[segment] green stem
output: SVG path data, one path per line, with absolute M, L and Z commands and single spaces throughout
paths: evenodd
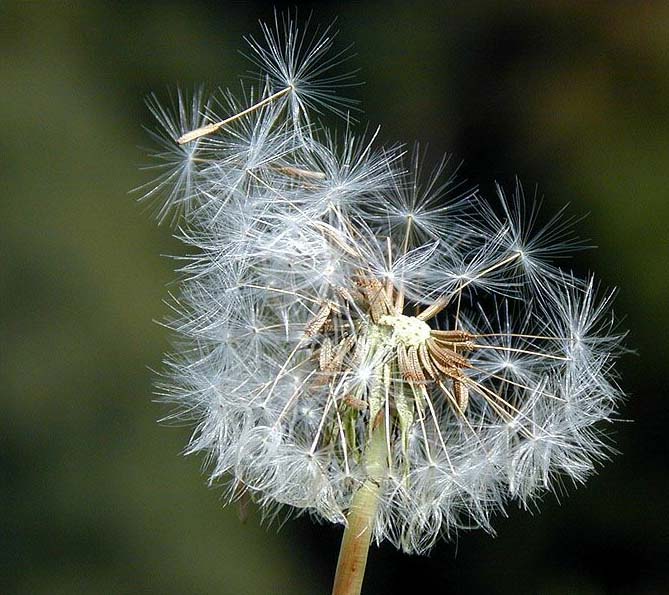
M 378 415 L 365 458 L 368 477 L 353 497 L 347 517 L 347 524 L 342 540 L 332 593 L 332 595 L 360 595 L 374 522 L 378 508 L 381 482 L 387 466 L 387 456 L 385 422 L 383 415 Z

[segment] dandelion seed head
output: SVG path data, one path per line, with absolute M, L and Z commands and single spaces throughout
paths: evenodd
M 151 99 L 151 110 L 158 121 L 158 178 L 144 188 L 147 199 L 158 199 L 158 218 L 178 217 L 178 236 L 188 247 L 169 324 L 180 338 L 168 358 L 158 393 L 176 408 L 169 418 L 196 426 L 187 453 L 204 453 L 212 483 L 226 482 L 229 502 L 248 494 L 272 520 L 284 509 L 342 524 L 357 489 L 372 479 L 380 494 L 373 535 L 409 552 L 425 552 L 439 539 L 473 527 L 492 532 L 491 517 L 515 500 L 526 507 L 547 491 L 560 491 L 564 483 L 582 484 L 611 449 L 599 423 L 614 419 L 622 396 L 614 370 L 622 338 L 611 312 L 612 297 L 592 278 L 582 280 L 554 263 L 583 245 L 570 234 L 572 220 L 561 213 L 544 226 L 537 226 L 537 197 L 526 197 L 518 183 L 509 199 L 499 187 L 495 209 L 477 191 L 461 185 L 447 169 L 446 159 L 426 175 L 421 151 L 376 147 L 378 133 L 356 134 L 349 120 L 342 136 L 328 130 L 315 119 L 321 107 L 344 113 L 350 104 L 332 90 L 350 80 L 334 73 L 342 55 L 332 52 L 331 30 L 309 34 L 290 19 L 276 16 L 273 25 L 261 25 L 263 40 L 248 38 L 253 59 L 262 70 L 261 84 L 236 96 L 226 90 L 213 97 L 179 95 L 172 111 Z M 369 453 L 380 444 L 382 457 L 372 461 Z

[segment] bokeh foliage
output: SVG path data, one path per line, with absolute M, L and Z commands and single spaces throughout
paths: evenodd
M 326 593 L 336 557 L 339 530 L 291 520 L 279 532 L 259 526 L 257 513 L 241 526 L 233 508 L 220 508 L 221 491 L 205 487 L 198 460 L 179 457 L 190 429 L 160 427 L 155 420 L 166 412 L 151 397 L 153 373 L 169 343 L 169 333 L 151 320 L 164 317 L 175 261 L 160 255 L 183 251 L 166 226 L 159 228 L 128 192 L 151 178 L 141 169 L 151 121 L 143 100 L 152 90 L 165 99 L 176 85 L 234 86 L 247 66 L 238 52 L 243 34 L 257 32 L 256 19 L 272 17 L 263 3 L 166 2 L 6 2 L 0 5 L 0 226 L 1 345 L 0 350 L 0 592 L 30 594 L 75 593 Z M 313 22 L 327 23 L 338 14 L 341 46 L 354 42 L 364 86 L 353 90 L 372 126 L 382 122 L 382 139 L 426 142 L 433 157 L 449 151 L 463 176 L 489 193 L 496 179 L 510 187 L 517 175 L 530 195 L 538 184 L 548 214 L 570 201 L 574 215 L 590 214 L 577 227 L 600 248 L 577 256 L 570 265 L 580 271 L 595 270 L 606 285 L 620 287 L 617 309 L 631 333 L 627 344 L 639 352 L 622 361 L 622 383 L 631 396 L 622 416 L 634 420 L 611 428 L 622 453 L 583 489 L 571 490 L 562 505 L 547 497 L 538 516 L 516 511 L 496 523 L 499 537 L 464 533 L 457 544 L 441 544 L 429 558 L 408 558 L 385 547 L 372 553 L 368 583 L 370 593 L 429 592 L 476 593 L 663 593 L 668 586 L 667 425 L 666 350 L 669 243 L 669 5 L 665 2 L 581 2 L 552 0 L 530 4 L 479 2 L 314 4 Z

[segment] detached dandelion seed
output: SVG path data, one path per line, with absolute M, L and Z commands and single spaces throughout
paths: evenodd
M 213 482 L 226 482 L 228 501 L 256 501 L 270 520 L 287 510 L 346 525 L 333 594 L 359 594 L 370 542 L 388 541 L 405 552 L 426 553 L 439 537 L 451 538 L 458 530 L 479 527 L 492 532 L 491 515 L 515 500 L 526 506 L 538 495 L 560 489 L 563 482 L 582 483 L 611 450 L 597 423 L 612 420 L 622 396 L 613 370 L 622 339 L 610 310 L 612 294 L 601 291 L 595 279 L 580 279 L 550 262 L 579 247 L 563 213 L 535 231 L 536 204 L 526 202 L 519 184 L 509 200 L 500 188 L 493 206 L 446 174 L 446 160 L 425 176 L 419 149 L 375 148 L 375 136 L 356 135 L 349 122 L 340 141 L 315 118 L 324 107 L 345 116 L 351 103 L 337 94 L 338 86 L 351 84 L 351 77 L 332 74 L 344 55 L 331 52 L 332 30 L 309 34 L 285 15 L 262 27 L 263 41 L 250 37 L 251 58 L 262 71 L 257 88 L 244 90 L 239 99 L 229 91 L 207 99 L 200 91 L 190 101 L 180 94 L 174 114 L 151 99 L 150 106 L 159 123 L 158 178 L 145 189 L 147 197 L 163 196 L 158 218 L 177 212 L 181 239 L 195 250 L 184 262 L 171 325 L 182 340 L 168 359 L 159 394 L 176 407 L 171 416 L 197 426 L 187 452 L 205 452 Z

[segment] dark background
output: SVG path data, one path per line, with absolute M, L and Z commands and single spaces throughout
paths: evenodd
M 141 146 L 150 144 L 143 127 L 153 125 L 143 100 L 152 90 L 165 99 L 177 84 L 188 88 L 200 82 L 233 87 L 248 67 L 239 53 L 242 34 L 258 33 L 257 18 L 271 19 L 271 9 L 258 2 L 3 2 L 0 6 L 0 398 L 0 592 L 15 594 L 312 594 L 329 592 L 341 529 L 313 524 L 309 519 L 290 520 L 282 527 L 259 527 L 257 512 L 242 527 L 233 508 L 222 508 L 220 490 L 206 488 L 200 460 L 180 456 L 190 430 L 157 425 L 164 408 L 152 402 L 153 373 L 169 343 L 169 333 L 151 320 L 163 318 L 174 262 L 162 255 L 182 252 L 167 226 L 159 227 L 127 191 L 151 179 Z M 434 158 L 450 152 L 463 177 L 489 193 L 496 179 L 509 187 L 517 174 L 531 195 L 537 187 L 548 215 L 569 202 L 572 215 L 588 215 L 577 228 L 599 248 L 576 256 L 571 266 L 582 273 L 594 269 L 605 285 L 620 287 L 616 307 L 630 333 L 627 344 L 637 352 L 621 361 L 622 384 L 630 398 L 620 416 L 629 420 L 610 427 L 620 451 L 587 485 L 563 497 L 545 496 L 540 514 L 514 510 L 494 522 L 499 536 L 463 532 L 456 543 L 442 543 L 427 557 L 409 557 L 384 546 L 371 552 L 365 593 L 646 593 L 669 593 L 669 482 L 667 474 L 667 379 L 669 218 L 669 2 L 588 2 L 552 0 L 534 3 L 485 1 L 321 3 L 299 9 L 303 18 L 313 9 L 315 23 L 328 23 L 338 15 L 339 45 L 356 44 L 352 63 L 366 84 L 351 91 L 363 103 L 363 122 L 381 123 L 384 142 L 421 140 Z

